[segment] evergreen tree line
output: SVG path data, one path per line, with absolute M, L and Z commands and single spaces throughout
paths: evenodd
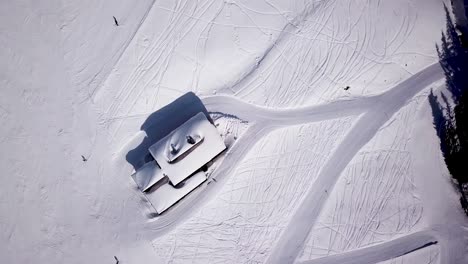
M 468 65 L 468 50 L 458 33 L 446 6 L 445 5 L 446 21 L 446 33 L 442 32 L 441 44 L 436 46 L 440 64 L 445 73 L 447 90 L 450 91 L 453 103 L 451 104 L 448 98 L 441 93 L 440 98 L 432 93 L 429 96 L 429 101 L 432 109 L 434 125 L 440 140 L 440 147 L 443 154 L 446 165 L 451 175 L 456 181 L 457 187 L 461 194 L 460 203 L 468 216 L 468 127 L 468 114 L 466 108 L 468 104 Z

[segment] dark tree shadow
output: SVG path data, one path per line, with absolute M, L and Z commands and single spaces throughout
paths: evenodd
M 134 149 L 128 152 L 125 159 L 133 166 L 136 171 L 139 168 L 145 163 L 153 159 L 152 158 L 148 150 L 150 146 L 166 136 L 175 129 L 200 112 L 204 113 L 210 122 L 212 121 L 205 107 L 199 98 L 193 92 L 188 92 L 171 103 L 150 115 L 141 126 L 141 130 L 146 132 L 146 136 L 141 144 Z
M 451 95 L 453 101 L 453 105 L 450 104 L 448 99 L 442 93 L 440 100 L 431 92 L 429 96 L 429 102 L 432 109 L 434 126 L 440 139 L 440 147 L 447 167 L 451 175 L 456 181 L 457 187 L 461 194 L 460 200 L 466 214 L 468 215 L 468 168 L 465 164 L 468 160 L 468 114 L 466 110 L 468 103 L 468 65 L 468 51 L 466 44 L 462 43 L 462 38 L 458 33 L 450 15 L 448 8 L 444 5 L 446 16 L 446 33 L 442 32 L 441 46 L 437 45 L 436 46 L 440 64 L 445 74 L 446 80 L 446 86 Z

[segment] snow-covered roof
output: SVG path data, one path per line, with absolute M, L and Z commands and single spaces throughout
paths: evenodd
M 225 149 L 226 147 L 216 128 L 209 122 L 204 113 L 200 112 L 168 135 L 150 147 L 149 150 L 164 173 L 169 179 L 173 185 L 176 185 L 184 180 L 210 161 Z
M 207 179 L 206 175 L 203 171 L 199 171 L 185 180 L 183 186 L 176 188 L 172 185 L 162 171 L 158 166 L 155 161 L 147 163 L 134 173 L 133 172 L 132 177 L 138 186 L 138 188 L 144 192 L 158 214 L 162 213 L 185 196 Z M 156 185 L 158 186 L 152 189 L 150 188 Z
M 158 166 L 155 161 L 151 161 L 153 162 L 149 162 L 144 165 L 133 174 L 132 177 L 136 183 L 139 189 L 145 192 L 146 191 L 152 187 L 152 186 L 160 181 L 164 178 L 164 175 L 162 171 Z
M 207 178 L 205 172 L 198 170 L 227 148 L 226 147 L 216 128 L 209 122 L 204 113 L 200 112 L 168 135 L 150 147 L 149 150 L 155 159 L 154 161 L 147 163 L 135 172 L 132 177 L 138 186 L 140 190 L 146 193 L 148 199 L 159 214 L 163 212 L 205 181 Z M 173 187 L 181 182 L 184 182 L 183 186 Z
M 178 188 L 175 188 L 167 181 L 162 184 L 156 190 L 145 193 L 148 199 L 156 210 L 158 214 L 162 213 L 181 199 L 193 190 L 207 179 L 205 172 L 200 171 L 184 181 L 184 185 Z

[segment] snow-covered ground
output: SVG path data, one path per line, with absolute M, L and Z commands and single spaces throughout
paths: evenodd
M 287 0 L 131 1 L 127 0 L 47 1 L 0 1 L 0 178 L 0 263 L 115 263 L 114 256 L 126 263 L 468 263 L 468 225 L 440 153 L 427 96 L 430 90 L 444 90 L 444 75 L 437 62 L 435 47 L 445 26 L 442 0 L 411 0 L 379 1 L 347 0 L 293 1 Z M 147 133 L 165 124 L 152 123 L 151 114 L 187 92 L 193 92 L 199 96 L 228 145 L 228 150 L 213 165 L 209 180 L 159 217 L 137 188 L 130 176 L 134 168 L 126 155 L 148 139 Z M 115 26 L 112 16 L 117 18 L 120 26 Z

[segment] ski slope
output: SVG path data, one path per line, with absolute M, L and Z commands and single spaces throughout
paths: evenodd
M 468 263 L 468 227 L 440 152 L 426 95 L 431 91 L 444 91 L 444 74 L 438 64 L 435 46 L 445 25 L 443 0 L 386 1 L 336 0 L 302 1 L 271 0 L 259 1 L 171 1 L 165 0 L 125 1 L 50 1 L 46 4 L 30 0 L 0 2 L 0 162 L 2 186 L 0 191 L 0 263 L 115 263 L 114 255 L 124 263 Z M 163 214 L 157 215 L 130 177 L 134 167 L 126 161 L 126 155 L 145 140 L 146 127 L 164 124 L 149 124 L 151 114 L 187 92 L 194 92 L 205 106 L 228 144 L 228 150 L 213 165 L 209 180 Z M 120 25 L 114 26 L 113 15 Z

